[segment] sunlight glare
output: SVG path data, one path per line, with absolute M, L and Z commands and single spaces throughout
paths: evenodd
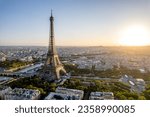
M 137 25 L 133 25 L 135 26 L 131 26 L 129 27 L 121 33 L 121 37 L 119 41 L 119 42 L 121 45 L 130 46 L 141 46 L 148 45 L 150 42 L 149 34 L 147 29 L 143 26 Z

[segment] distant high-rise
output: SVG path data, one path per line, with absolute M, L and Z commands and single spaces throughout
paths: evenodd
M 54 18 L 52 14 L 52 10 L 51 12 L 50 23 L 50 30 L 49 41 L 49 45 L 48 49 L 47 58 L 45 62 L 43 72 L 42 74 L 43 78 L 44 78 L 50 81 L 53 80 L 59 80 L 61 77 L 60 72 L 62 71 L 63 74 L 66 74 L 66 71 L 63 66 L 59 59 L 55 45 L 54 32 Z

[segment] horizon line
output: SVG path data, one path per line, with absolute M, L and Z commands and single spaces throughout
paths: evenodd
M 90 45 L 85 45 L 87 46 L 83 45 L 84 46 L 80 45 L 81 46 L 73 45 L 68 46 L 70 45 L 59 45 L 55 47 L 146 47 L 150 46 L 150 45 L 131 45 L 133 46 L 127 45 L 92 45 L 94 46 Z M 36 46 L 43 47 L 47 47 L 49 46 L 41 45 L 0 45 L 0 47 L 5 46 L 11 46 L 9 47 L 14 46 L 14 47 L 19 46 L 17 47 L 21 46 L 25 46 L 28 47 L 26 46 L 38 47 Z

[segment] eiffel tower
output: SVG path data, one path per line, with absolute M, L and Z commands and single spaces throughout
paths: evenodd
M 63 66 L 59 59 L 55 45 L 54 32 L 54 18 L 52 14 L 52 10 L 51 12 L 50 23 L 50 32 L 49 41 L 49 45 L 47 54 L 47 58 L 45 62 L 43 71 L 43 75 L 42 75 L 44 79 L 47 79 L 48 81 L 55 80 L 59 80 L 61 77 L 60 72 L 64 74 L 66 74 L 66 71 Z

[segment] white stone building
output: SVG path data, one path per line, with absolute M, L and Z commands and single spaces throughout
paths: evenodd
M 40 98 L 40 91 L 39 90 L 35 90 L 22 88 L 16 88 L 6 93 L 4 97 L 5 100 L 36 100 Z
M 58 87 L 55 92 L 51 92 L 45 99 L 46 100 L 79 100 L 83 99 L 84 92 L 81 90 L 71 89 L 60 87 Z
M 89 100 L 114 100 L 114 94 L 111 92 L 91 92 L 90 97 L 89 95 Z

